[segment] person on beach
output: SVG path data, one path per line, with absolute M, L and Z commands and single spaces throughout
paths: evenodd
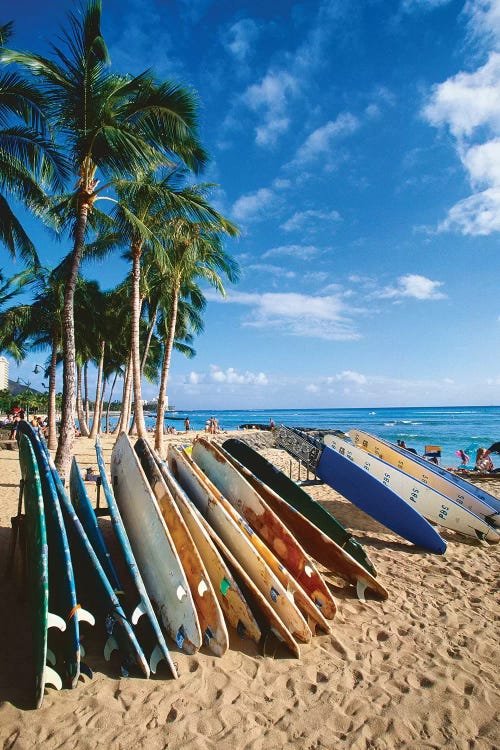
M 404 440 L 398 440 L 397 443 L 399 447 L 407 451 L 416 455 L 418 455 L 416 449 L 412 448 L 409 448 L 406 444 Z
M 185 431 L 188 432 L 189 432 L 190 428 L 190 422 L 188 417 L 186 417 L 184 421 Z
M 493 472 L 494 468 L 493 462 L 490 456 L 488 451 L 484 448 L 480 447 L 477 451 L 476 455 L 475 470 L 486 473 Z
M 461 449 L 460 449 L 456 451 L 456 455 L 461 459 L 461 463 L 460 464 L 457 468 L 462 469 L 467 467 L 470 459 L 468 454 L 467 454 Z
M 20 420 L 21 422 L 20 412 L 18 412 L 14 417 L 12 424 L 11 432 L 9 437 L 11 440 L 16 438 L 17 436 L 17 431 Z

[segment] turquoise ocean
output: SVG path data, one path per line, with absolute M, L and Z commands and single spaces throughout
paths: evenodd
M 416 449 L 419 454 L 423 454 L 425 445 L 439 445 L 442 449 L 441 466 L 457 467 L 460 461 L 455 452 L 460 448 L 469 454 L 473 464 L 477 447 L 487 447 L 500 439 L 500 407 L 462 406 L 458 407 L 432 407 L 353 409 L 273 410 L 244 410 L 188 411 L 169 412 L 164 422 L 180 431 L 184 430 L 183 418 L 189 417 L 192 430 L 203 430 L 210 416 L 216 416 L 222 430 L 236 430 L 242 424 L 268 424 L 271 418 L 277 425 L 281 423 L 290 426 L 330 430 L 341 430 L 345 432 L 352 428 L 358 428 L 393 442 L 404 440 L 407 446 Z M 153 426 L 155 421 L 153 417 L 146 417 L 147 426 Z M 493 456 L 495 466 L 500 466 L 500 456 Z

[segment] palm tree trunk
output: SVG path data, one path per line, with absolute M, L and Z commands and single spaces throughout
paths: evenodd
M 129 365 L 130 373 L 127 385 L 126 402 L 126 408 L 124 414 L 124 422 L 121 430 L 128 432 L 131 426 L 132 406 L 133 380 L 133 376 L 131 364 Z
M 105 429 L 107 435 L 109 432 L 109 417 L 110 407 L 112 402 L 112 398 L 117 379 L 119 371 L 117 367 L 115 374 L 110 393 L 106 412 Z
M 56 402 L 56 370 L 58 347 L 58 334 L 54 333 L 52 340 L 51 356 L 51 360 L 49 376 L 49 390 L 48 415 L 48 448 L 52 451 L 56 450 L 57 446 Z
M 156 324 L 159 308 L 159 303 L 157 303 L 155 309 L 153 317 L 149 329 L 141 362 L 141 376 L 143 375 L 146 362 L 148 357 L 150 345 Z
M 179 287 L 176 287 L 173 291 L 172 303 L 170 313 L 168 334 L 164 346 L 163 358 L 157 412 L 155 436 L 155 449 L 163 456 L 164 442 L 164 419 L 166 403 L 166 389 L 168 378 L 172 351 L 175 338 L 175 334 L 177 319 L 179 292 Z
M 63 318 L 63 385 L 61 419 L 61 425 L 57 451 L 55 458 L 55 464 L 63 481 L 69 476 L 69 471 L 75 434 L 74 428 L 75 373 L 76 355 L 74 329 L 74 296 L 79 268 L 83 251 L 85 239 L 85 232 L 90 204 L 90 194 L 84 186 L 80 193 L 80 199 L 76 225 L 74 246 L 65 290 Z
M 144 417 L 142 400 L 141 377 L 140 346 L 139 336 L 140 332 L 140 314 L 141 310 L 140 291 L 140 280 L 141 268 L 140 264 L 142 249 L 142 242 L 133 244 L 132 251 L 133 260 L 132 275 L 132 311 L 131 334 L 131 345 L 133 380 L 134 404 L 134 419 L 138 437 L 141 438 L 147 438 L 147 432 Z
M 105 343 L 103 338 L 100 343 L 100 357 L 98 369 L 98 375 L 97 379 L 93 421 L 92 428 L 90 434 L 90 438 L 95 439 L 98 433 L 100 433 L 100 409 L 101 389 L 103 370 L 104 363 Z
M 102 432 L 102 421 L 104 409 L 104 399 L 107 386 L 108 382 L 108 378 L 103 378 L 102 388 L 100 401 L 99 406 L 99 434 L 103 433 Z
M 76 407 L 80 430 L 80 434 L 85 437 L 89 437 L 89 430 L 85 418 L 83 407 L 82 394 L 81 390 L 82 384 L 82 366 L 77 363 L 76 367 L 77 379 L 76 402 Z
M 130 412 L 129 407 L 129 403 L 131 379 L 131 368 L 130 355 L 129 357 L 124 376 L 124 381 L 122 395 L 122 407 L 119 420 L 112 434 L 118 434 L 122 431 L 128 431 Z
M 95 440 L 95 439 L 101 430 L 99 416 L 101 397 L 102 374 L 104 366 L 104 350 L 106 346 L 104 339 L 102 339 L 100 344 L 101 354 L 99 358 L 99 366 L 97 372 L 97 382 L 95 390 L 94 415 L 89 437 Z
M 89 406 L 89 400 L 88 393 L 89 395 L 88 382 L 88 362 L 85 362 L 83 370 L 84 380 L 84 398 L 85 420 L 87 425 L 91 424 L 90 423 Z

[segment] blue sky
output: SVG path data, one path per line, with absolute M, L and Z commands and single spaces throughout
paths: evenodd
M 212 197 L 218 208 L 240 226 L 241 237 L 226 246 L 241 264 L 242 280 L 222 299 L 209 291 L 204 334 L 196 340 L 197 357 L 190 361 L 174 353 L 169 388 L 169 400 L 181 409 L 347 407 L 500 403 L 500 250 L 500 2 L 493 0 L 310 0 L 304 2 L 216 0 L 103 0 L 103 28 L 115 69 L 137 73 L 150 66 L 161 76 L 192 86 L 199 95 L 201 137 L 213 159 L 202 179 L 219 184 Z M 12 46 L 46 52 L 72 3 L 18 1 L 2 14 L 17 25 Z M 128 267 L 119 259 L 83 268 L 107 289 L 122 279 Z M 55 265 L 64 250 L 33 227 L 42 260 Z M 31 364 L 44 358 L 39 353 L 10 373 L 38 384 Z M 155 396 L 157 386 L 144 384 L 145 396 Z

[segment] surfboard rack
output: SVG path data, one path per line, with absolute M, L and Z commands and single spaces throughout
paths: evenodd
M 283 425 L 279 425 L 274 432 L 276 446 L 284 448 L 288 453 L 294 457 L 307 468 L 315 474 L 322 452 L 322 447 L 314 442 L 312 438 L 306 438 L 299 435 L 297 433 Z

